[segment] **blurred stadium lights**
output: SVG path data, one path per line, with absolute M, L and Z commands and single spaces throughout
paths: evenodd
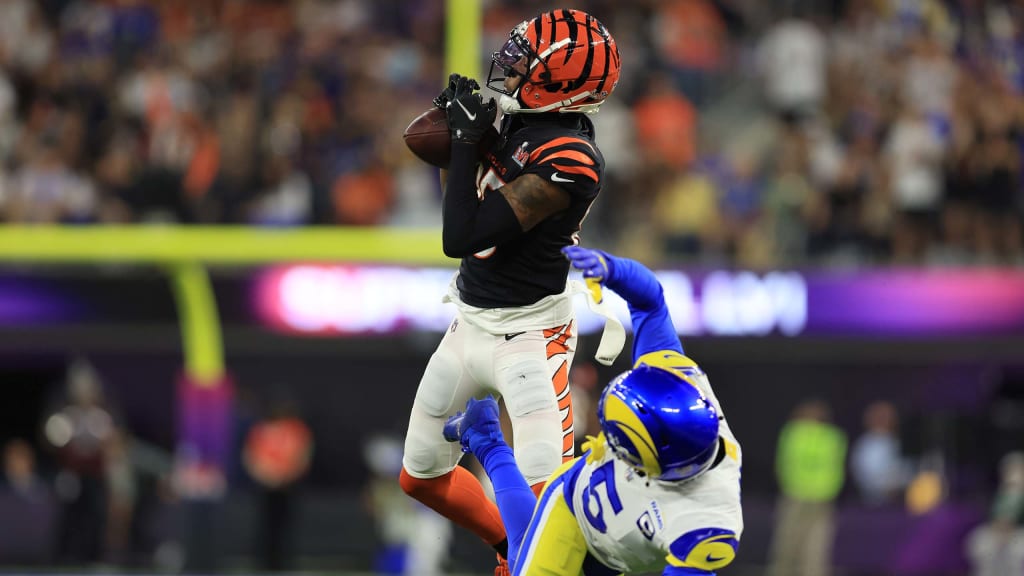
M 920 271 L 896 269 L 870 272 L 772 271 L 764 273 L 737 271 L 684 272 L 679 270 L 657 270 L 681 336 L 847 335 L 882 336 L 1007 334 L 1024 329 L 1024 272 L 1008 270 L 976 271 Z M 267 269 L 256 277 L 254 298 L 258 317 L 271 328 L 288 333 L 330 336 L 366 333 L 388 334 L 405 331 L 445 331 L 455 310 L 441 301 L 454 273 L 454 269 L 345 265 L 283 265 Z M 581 297 L 576 302 L 581 334 L 599 331 L 602 320 L 589 311 Z M 625 303 L 612 293 L 609 303 L 625 323 L 629 317 Z

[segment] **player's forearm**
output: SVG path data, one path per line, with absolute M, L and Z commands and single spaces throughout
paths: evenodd
M 650 270 L 641 264 L 631 259 L 612 256 L 604 253 L 608 265 L 609 275 L 605 282 L 608 287 L 625 299 L 631 308 L 648 311 L 664 306 L 663 290 L 661 284 Z
M 654 351 L 669 350 L 682 354 L 683 350 L 667 307 L 660 282 L 648 268 L 633 260 L 604 254 L 609 272 L 606 285 L 626 300 L 629 307 L 634 333 L 633 352 L 634 360 Z
M 461 258 L 502 243 L 521 234 L 522 230 L 512 208 L 502 194 L 489 194 L 482 200 L 478 199 L 475 182 L 477 166 L 477 152 L 475 144 L 457 143 L 452 144 L 452 157 L 448 172 L 443 203 L 443 227 L 442 236 L 444 253 L 450 257 Z

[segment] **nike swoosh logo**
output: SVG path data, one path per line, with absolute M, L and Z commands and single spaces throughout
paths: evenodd
M 518 336 L 525 333 L 526 332 L 516 332 L 518 333 L 506 334 L 505 335 L 505 341 L 509 341 Z
M 717 557 L 719 558 L 714 557 L 710 554 L 708 554 L 705 559 L 707 563 L 713 563 L 718 562 L 725 559 L 725 557 Z
M 475 121 L 476 117 L 477 117 L 476 114 L 471 114 L 461 102 L 461 101 L 456 100 L 456 102 L 459 106 L 464 112 L 470 121 Z
M 557 172 L 551 175 L 551 180 L 554 182 L 574 183 L 574 180 L 560 177 Z

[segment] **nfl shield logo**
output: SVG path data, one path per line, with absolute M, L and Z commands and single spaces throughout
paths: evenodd
M 642 534 L 649 540 L 651 540 L 656 530 L 650 512 L 646 511 L 638 518 L 636 523 Z
M 527 149 L 528 142 L 523 142 L 519 147 L 513 154 L 512 158 L 515 163 L 521 167 L 523 167 L 527 161 L 529 157 L 529 153 Z

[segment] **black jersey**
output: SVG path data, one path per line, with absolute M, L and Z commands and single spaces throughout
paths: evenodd
M 599 193 L 604 169 L 604 160 L 596 145 L 593 123 L 583 114 L 552 114 L 537 115 L 509 115 L 502 120 L 501 136 L 479 164 L 476 187 L 481 198 L 523 174 L 535 174 L 562 187 L 572 197 L 568 208 L 547 218 L 517 238 L 462 259 L 457 285 L 463 302 L 481 308 L 513 307 L 532 304 L 544 297 L 564 291 L 570 264 L 559 250 L 576 242 L 575 238 L 592 203 Z

